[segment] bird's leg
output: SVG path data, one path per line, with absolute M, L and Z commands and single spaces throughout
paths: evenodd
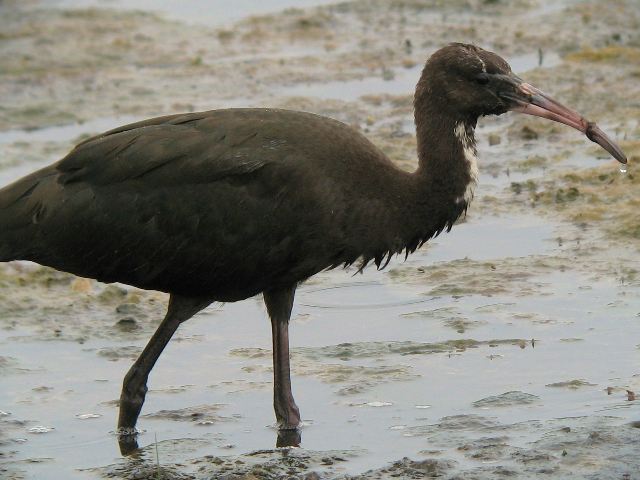
M 147 390 L 147 380 L 150 372 L 160 355 L 177 329 L 179 325 L 210 304 L 212 301 L 199 298 L 184 297 L 171 294 L 167 314 L 139 357 L 134 363 L 125 376 L 121 393 L 118 426 L 119 440 L 121 451 L 124 455 L 138 448 L 135 438 L 136 431 L 135 426 L 143 404 Z
M 288 328 L 296 287 L 293 286 L 289 288 L 264 292 L 264 300 L 271 320 L 272 328 L 273 356 L 274 382 L 274 408 L 278 425 L 280 430 L 296 430 L 300 423 L 300 415 L 299 410 L 295 403 L 291 390 L 289 349 Z

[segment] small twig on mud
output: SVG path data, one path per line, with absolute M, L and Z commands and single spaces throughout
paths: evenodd
M 159 460 L 159 456 L 157 438 L 157 434 L 154 434 L 155 442 L 156 463 L 157 471 L 156 480 L 163 480 L 164 476 L 161 471 L 161 468 Z

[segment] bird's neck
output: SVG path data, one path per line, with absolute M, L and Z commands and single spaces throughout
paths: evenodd
M 412 176 L 414 188 L 408 194 L 411 198 L 407 202 L 411 207 L 404 224 L 405 232 L 404 236 L 408 252 L 412 251 L 426 241 L 444 230 L 449 231 L 460 216 L 465 213 L 472 198 L 478 175 L 474 131 L 476 123 L 475 119 L 464 119 L 449 117 L 441 112 L 430 112 L 425 116 L 423 111 L 421 116 L 416 115 L 417 142 L 419 161 L 419 167 Z
M 371 260 L 380 268 L 384 268 L 392 255 L 405 250 L 407 255 L 431 238 L 446 230 L 450 230 L 454 223 L 466 210 L 472 198 L 477 178 L 476 152 L 474 135 L 475 119 L 450 118 L 440 112 L 419 115 L 416 111 L 416 121 L 419 167 L 413 174 L 393 170 L 396 174 L 385 177 L 385 189 L 376 191 L 372 197 L 383 201 L 384 209 L 372 209 L 370 203 L 366 203 L 362 215 L 372 215 L 370 220 L 362 223 L 367 226 L 358 237 L 361 241 L 355 249 L 363 259 L 361 269 Z M 352 263 L 356 259 L 352 257 L 346 261 L 342 259 L 336 263 Z M 371 233 L 371 225 L 380 228 L 375 235 Z
M 416 173 L 426 190 L 422 193 L 441 208 L 446 204 L 459 205 L 464 211 L 471 202 L 478 179 L 477 153 L 476 148 L 475 133 L 476 119 L 451 116 L 441 112 L 420 112 L 423 120 L 418 119 L 419 110 L 416 110 L 416 126 L 419 167 Z

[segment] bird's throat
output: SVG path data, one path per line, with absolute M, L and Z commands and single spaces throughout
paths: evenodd
M 463 211 L 471 203 L 478 180 L 478 167 L 475 137 L 475 121 L 456 118 L 448 118 L 442 114 L 438 116 L 432 115 L 424 122 L 417 122 L 417 133 L 418 153 L 420 166 L 417 174 L 425 180 L 428 195 L 438 197 L 433 200 L 439 203 L 451 203 L 462 206 Z
M 468 173 L 468 182 L 462 196 L 456 198 L 456 202 L 460 203 L 464 202 L 468 206 L 473 198 L 479 175 L 476 145 L 474 131 L 474 126 L 462 121 L 457 123 L 454 128 L 454 135 L 460 144 L 459 148 L 462 152 L 463 161 Z

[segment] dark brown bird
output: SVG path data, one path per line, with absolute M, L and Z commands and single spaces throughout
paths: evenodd
M 262 293 L 272 323 L 274 376 L 274 408 L 280 430 L 297 430 L 301 416 L 292 396 L 289 368 L 288 324 L 297 285 L 321 270 L 358 263 L 362 269 L 370 262 L 383 269 L 393 254 L 410 252 L 452 225 L 469 206 L 478 175 L 474 131 L 478 117 L 515 110 L 561 122 L 580 130 L 625 164 L 625 155 L 598 127 L 515 76 L 505 60 L 493 53 L 471 45 L 452 44 L 434 53 L 427 62 L 417 86 L 414 100 L 419 166 L 413 174 L 402 171 L 360 133 L 336 120 L 308 113 L 271 109 L 232 109 L 166 116 L 123 126 L 82 142 L 60 161 L 23 178 L 0 191 L 0 261 L 28 260 L 103 282 L 117 282 L 170 293 L 167 315 L 138 359 L 125 376 L 120 401 L 119 427 L 122 434 L 133 434 L 145 398 L 148 374 L 179 325 L 214 301 L 235 302 Z

